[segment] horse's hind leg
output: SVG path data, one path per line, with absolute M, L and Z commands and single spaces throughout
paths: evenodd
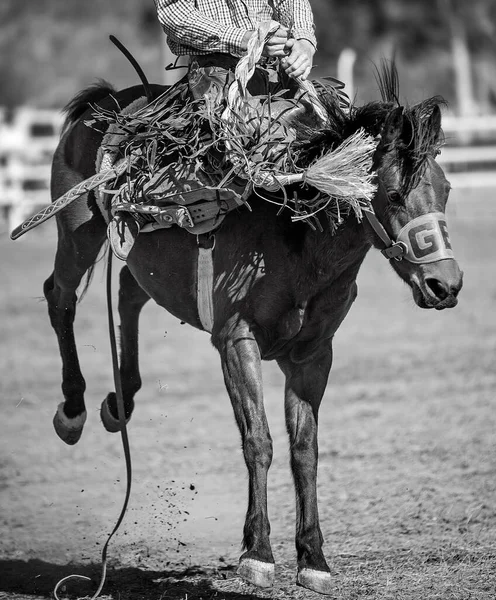
M 320 529 L 317 502 L 317 476 L 318 454 L 317 435 L 318 413 L 332 363 L 332 347 L 326 343 L 310 361 L 305 363 L 297 363 L 288 358 L 277 362 L 286 376 L 285 397 L 286 424 L 290 440 L 291 463 L 296 493 L 296 544 L 298 563 L 297 583 L 301 586 L 323 594 L 333 594 L 329 569 L 322 550 L 323 537 Z
M 84 401 L 85 381 L 81 372 L 74 335 L 74 324 L 77 298 L 76 291 L 85 273 L 92 267 L 105 240 L 106 230 L 105 222 L 100 214 L 95 214 L 87 208 L 86 196 L 78 200 L 58 215 L 58 242 L 54 270 L 44 285 L 44 293 L 48 303 L 48 310 L 51 323 L 56 333 L 63 365 L 62 374 L 62 390 L 65 401 L 60 404 L 54 418 L 54 427 L 60 438 L 68 444 L 75 444 L 80 438 L 86 417 L 86 413 Z
M 274 581 L 274 561 L 269 539 L 270 529 L 267 508 L 267 475 L 272 459 L 272 442 L 263 404 L 261 360 L 258 346 L 247 324 L 235 318 L 235 325 L 226 325 L 220 335 L 212 339 L 220 353 L 225 381 L 242 439 L 243 452 L 249 475 L 249 503 L 245 521 L 243 545 L 246 551 L 241 557 L 237 573 L 251 583 L 260 587 L 271 587 Z
M 138 352 L 138 328 L 140 312 L 145 304 L 150 299 L 148 295 L 138 284 L 128 268 L 124 266 L 120 273 L 119 304 L 118 308 L 121 322 L 121 335 L 120 374 L 126 419 L 129 420 L 134 408 L 134 396 L 141 387 L 141 380 L 139 371 Z M 113 432 L 119 431 L 120 427 L 119 423 L 115 392 L 110 392 L 102 403 L 101 417 L 103 424 L 108 431 Z

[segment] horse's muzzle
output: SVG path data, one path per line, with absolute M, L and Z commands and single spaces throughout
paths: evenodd
M 463 285 L 463 274 L 455 260 L 451 259 L 445 259 L 437 262 L 421 266 L 419 270 L 412 275 L 411 282 L 414 300 L 419 307 L 424 308 L 434 308 L 438 310 L 442 310 L 446 308 L 452 308 L 457 305 L 458 301 L 457 297 Z

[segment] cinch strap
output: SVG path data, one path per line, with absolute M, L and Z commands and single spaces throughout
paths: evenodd
M 451 245 L 447 228 L 446 218 L 443 212 L 434 212 L 419 216 L 406 224 L 400 231 L 397 237 L 397 241 L 404 243 L 407 248 L 407 253 L 404 258 L 410 262 L 418 264 L 433 262 L 444 259 L 453 259 L 454 255 Z
M 209 248 L 205 248 L 198 246 L 197 283 L 197 305 L 199 317 L 204 330 L 211 333 L 213 326 L 213 267 L 213 247 Z

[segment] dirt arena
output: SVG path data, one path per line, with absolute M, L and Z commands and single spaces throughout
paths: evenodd
M 359 276 L 359 298 L 335 338 L 335 362 L 321 411 L 319 489 L 320 511 L 326 553 L 334 575 L 336 599 L 495 599 L 496 593 L 496 284 L 495 256 L 496 202 L 493 191 L 453 191 L 448 212 L 453 247 L 466 276 L 458 307 L 449 311 L 423 311 L 415 306 L 409 291 L 377 251 L 371 251 Z M 295 586 L 294 502 L 283 416 L 283 379 L 275 364 L 264 365 L 266 406 L 274 440 L 275 458 L 270 473 L 269 502 L 277 581 L 272 591 L 259 591 L 235 577 L 247 497 L 247 480 L 237 431 L 221 375 L 219 359 L 206 334 L 183 325 L 150 302 L 143 310 L 140 345 L 143 385 L 129 429 L 134 471 L 131 503 L 122 526 L 109 548 L 109 574 L 102 596 L 118 600 L 300 598 L 320 597 Z M 14 600 L 49 597 L 57 580 L 71 573 L 88 575 L 93 583 L 69 583 L 64 593 L 71 598 L 92 595 L 98 582 L 101 548 L 120 511 L 125 487 L 125 467 L 119 434 L 107 434 L 99 420 L 100 403 L 113 385 L 106 320 L 103 267 L 98 269 L 88 295 L 79 307 L 76 328 L 81 363 L 87 382 L 88 421 L 80 443 L 69 448 L 53 433 L 52 417 L 61 398 L 61 362 L 42 296 L 42 283 L 51 271 L 55 247 L 55 226 L 51 221 L 15 242 L 1 235 L 0 440 L 0 598 Z

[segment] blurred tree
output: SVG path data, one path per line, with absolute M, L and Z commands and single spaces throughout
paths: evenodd
M 440 0 L 445 5 L 449 20 L 452 33 L 452 43 L 454 62 L 454 68 L 459 90 L 459 112 L 469 112 L 473 110 L 476 102 L 480 112 L 486 112 L 496 107 L 496 3 L 492 0 L 473 0 L 468 4 L 459 0 Z
M 376 61 L 382 56 L 390 56 L 394 51 L 399 63 L 407 66 L 410 74 L 414 68 L 423 66 L 427 82 L 433 77 L 432 69 L 437 65 L 442 76 L 436 75 L 433 80 L 447 89 L 442 91 L 452 97 L 458 88 L 458 97 L 462 94 L 467 99 L 461 101 L 468 110 L 474 110 L 473 101 L 468 98 L 468 92 L 476 94 L 478 102 L 487 108 L 496 97 L 496 2 L 492 0 L 473 0 L 469 3 L 464 0 L 360 0 L 348 0 L 345 4 L 339 0 L 311 0 L 316 17 L 319 46 L 318 62 L 335 62 L 340 51 L 347 46 L 358 52 L 357 73 L 363 76 L 364 62 Z M 459 56 L 465 56 L 466 67 L 461 67 L 461 57 L 453 64 L 451 57 L 454 51 Z M 448 72 L 455 68 L 457 86 L 453 86 L 453 77 Z M 464 68 L 464 76 L 460 75 Z

